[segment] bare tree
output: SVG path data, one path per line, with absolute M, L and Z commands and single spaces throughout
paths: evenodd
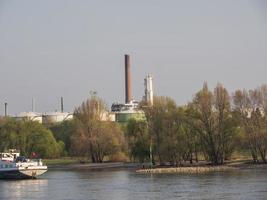
M 235 112 L 239 115 L 240 122 L 246 134 L 247 143 L 251 153 L 254 162 L 258 162 L 260 156 L 262 162 L 266 162 L 267 137 L 267 129 L 266 125 L 267 121 L 266 117 L 267 97 L 267 86 L 264 85 L 256 89 L 247 91 L 245 90 L 238 90 L 234 93 L 233 97 L 234 107 Z
M 107 113 L 106 107 L 102 99 L 99 98 L 94 95 L 89 99 L 82 103 L 79 107 L 75 109 L 74 115 L 78 125 L 76 129 L 71 138 L 73 152 L 79 155 L 86 155 L 91 157 L 92 162 L 102 162 L 105 156 L 108 156 L 114 154 L 120 150 L 123 146 L 124 140 L 123 134 L 119 126 L 113 122 L 107 121 L 102 121 L 102 116 Z
M 195 116 L 196 122 L 192 126 L 196 127 L 199 133 L 201 141 L 202 148 L 204 152 L 208 157 L 210 161 L 214 164 L 223 164 L 225 159 L 227 159 L 231 154 L 233 150 L 233 142 L 232 140 L 235 135 L 236 128 L 231 116 L 230 103 L 230 99 L 227 91 L 222 84 L 218 84 L 215 89 L 213 93 L 209 90 L 207 85 L 208 84 L 204 83 L 203 89 L 197 93 L 194 99 L 193 104 L 196 113 Z

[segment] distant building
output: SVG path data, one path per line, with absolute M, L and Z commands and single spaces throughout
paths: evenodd
M 134 111 L 139 109 L 139 103 L 136 101 L 133 100 L 128 103 L 123 104 L 119 103 L 113 103 L 111 107 L 111 111 L 117 113 L 115 112 L 130 111 Z
M 114 113 L 110 113 L 110 112 L 105 111 L 101 113 L 100 116 L 100 121 L 115 121 L 115 114 Z
M 16 120 L 20 121 L 27 120 L 36 121 L 40 123 L 42 123 L 42 115 L 41 113 L 33 112 L 22 112 L 20 113 L 14 117 Z
M 112 113 L 114 113 L 115 117 L 115 121 L 121 123 L 127 123 L 130 119 L 141 120 L 145 120 L 145 113 L 141 110 L 139 108 L 139 104 L 138 102 L 133 100 L 129 102 L 131 103 L 121 104 L 116 103 L 112 104 L 111 109 Z
M 56 123 L 62 122 L 64 121 L 73 119 L 73 115 L 72 113 L 64 112 L 51 112 L 43 114 L 43 124 L 47 124 Z
M 146 120 L 145 115 L 145 113 L 143 111 L 139 110 L 140 111 L 124 111 L 116 113 L 115 114 L 115 118 L 116 122 L 123 123 L 127 123 L 130 119 L 134 119 L 138 121 L 144 121 Z

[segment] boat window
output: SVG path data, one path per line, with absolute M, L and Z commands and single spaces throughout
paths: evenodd
M 6 163 L 5 168 L 8 168 L 8 165 Z
M 3 165 L 1 163 L 0 168 L 3 168 Z

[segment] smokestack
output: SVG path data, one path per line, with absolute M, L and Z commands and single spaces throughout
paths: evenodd
M 35 112 L 35 100 L 36 99 L 32 98 L 32 112 Z
M 131 77 L 130 66 L 130 57 L 129 55 L 125 55 L 125 103 L 129 103 L 132 99 Z
M 8 104 L 7 103 L 3 104 L 5 105 L 5 117 L 7 117 L 7 108 Z
M 63 113 L 64 112 L 63 101 L 63 97 L 61 97 L 61 112 Z

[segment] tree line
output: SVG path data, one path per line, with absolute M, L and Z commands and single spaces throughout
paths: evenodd
M 141 106 L 145 112 L 147 121 L 143 122 L 132 120 L 128 123 L 126 134 L 129 150 L 129 154 L 133 159 L 137 159 L 141 162 L 151 159 L 155 162 L 163 163 L 168 162 L 174 165 L 179 165 L 187 161 L 191 163 L 198 162 L 200 158 L 210 162 L 215 165 L 219 165 L 230 159 L 235 150 L 244 150 L 248 149 L 254 162 L 262 162 L 266 163 L 267 137 L 267 86 L 265 85 L 253 90 L 237 90 L 231 96 L 222 84 L 217 84 L 213 91 L 209 89 L 207 83 L 204 83 L 203 88 L 195 94 L 191 102 L 183 106 L 177 106 L 174 100 L 168 97 L 154 97 L 154 106 L 150 107 L 142 104 Z M 151 147 L 153 153 L 151 156 Z
M 36 122 L 28 121 L 18 121 L 8 118 L 0 118 L 0 151 L 4 151 L 10 148 L 20 149 L 24 155 L 29 155 L 33 152 L 37 152 L 40 156 L 50 158 L 70 155 L 87 157 L 93 162 L 102 162 L 106 160 L 127 159 L 140 162 L 167 163 L 174 165 L 180 165 L 186 162 L 194 163 L 200 160 L 205 160 L 215 165 L 219 165 L 230 159 L 235 150 L 248 150 L 254 162 L 266 162 L 267 138 L 267 86 L 265 85 L 252 90 L 237 90 L 231 95 L 223 85 L 219 83 L 212 91 L 205 82 L 203 88 L 196 93 L 191 101 L 182 106 L 178 106 L 172 98 L 161 96 L 154 96 L 154 106 L 150 106 L 141 101 L 140 106 L 146 117 L 146 121 L 132 119 L 125 125 L 121 125 L 115 122 L 101 120 L 107 112 L 107 107 L 103 100 L 95 95 L 93 95 L 74 110 L 74 119 L 58 124 L 52 124 L 46 127 Z
M 52 132 L 41 124 L 37 122 L 31 121 L 17 121 L 11 118 L 6 117 L 0 119 L 0 152 L 6 152 L 10 149 L 16 149 L 20 150 L 21 154 L 25 156 L 30 157 L 34 154 L 38 157 L 47 158 L 55 158 L 60 156 L 64 150 L 65 146 L 64 142 L 60 141 L 57 142 L 54 137 Z

